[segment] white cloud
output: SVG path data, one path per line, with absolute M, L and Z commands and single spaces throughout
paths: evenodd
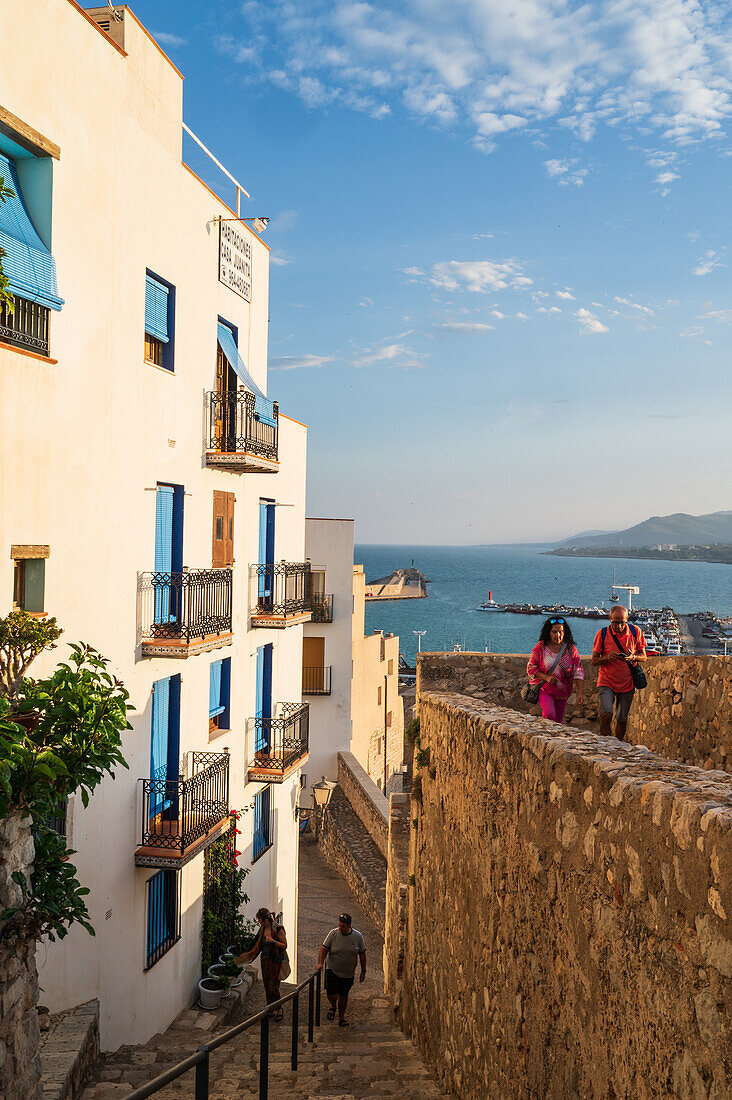
M 619 304 L 627 307 L 638 312 L 649 316 L 653 316 L 654 312 L 651 308 L 632 301 L 632 300 L 626 298 L 615 296 L 614 301 Z
M 241 33 L 215 38 L 215 47 L 247 68 L 250 77 L 288 89 L 314 110 L 336 102 L 377 117 L 405 108 L 419 120 L 465 131 L 477 146 L 488 151 L 507 134 L 523 130 L 538 142 L 558 125 L 586 143 L 601 126 L 622 126 L 626 136 L 655 134 L 674 148 L 719 135 L 732 110 L 730 14 L 720 0 L 589 0 L 574 5 L 566 0 L 451 0 L 416 0 L 406 5 L 388 5 L 382 0 L 316 0 L 301 6 L 289 0 L 249 0 L 241 6 Z M 563 167 L 552 178 L 579 187 L 587 173 L 572 161 L 549 160 Z M 675 171 L 667 164 L 657 166 L 661 177 Z
M 277 266 L 285 266 L 291 264 L 292 260 L 282 253 L 271 251 L 270 254 L 270 262 Z
M 718 323 L 732 323 L 732 309 L 725 309 L 721 310 L 711 310 L 701 315 L 701 318 L 708 319 Z
M 318 368 L 334 360 L 334 356 L 320 356 L 312 354 L 305 354 L 300 356 L 286 356 L 269 360 L 268 367 L 273 370 L 293 370 L 303 368 Z
M 575 297 L 570 291 L 566 290 L 559 290 L 555 292 L 557 297 L 561 299 L 570 300 L 574 301 Z
M 370 349 L 365 349 L 352 358 L 351 362 L 354 367 L 360 368 L 381 364 L 400 369 L 418 369 L 424 367 L 423 356 L 404 345 L 396 343 L 382 343 Z
M 372 298 L 364 296 L 358 303 L 360 307 L 364 308 L 368 308 L 374 305 L 374 301 Z
M 592 313 L 584 308 L 579 308 L 574 314 L 580 322 L 581 327 L 580 331 L 585 334 L 599 334 L 608 332 L 610 330 Z
M 287 209 L 271 218 L 268 226 L 270 234 L 290 230 L 295 224 L 298 217 L 298 211 L 293 209 Z
M 511 259 L 500 261 L 445 261 L 434 264 L 429 273 L 414 266 L 402 270 L 414 280 L 423 281 L 442 290 L 464 290 L 476 293 L 493 292 L 507 288 L 522 289 L 533 284 L 532 280 L 523 273 L 522 265 L 516 260 Z
M 707 275 L 722 264 L 720 254 L 714 250 L 707 250 L 692 269 L 691 273 L 697 276 L 703 276 Z
M 559 184 L 563 186 L 573 185 L 578 187 L 583 185 L 588 172 L 586 168 L 576 168 L 578 162 L 574 159 L 551 159 L 544 162 L 544 166 L 550 178 L 556 179 Z
M 180 47 L 187 44 L 187 39 L 173 33 L 156 31 L 152 31 L 153 36 L 161 46 L 176 47 Z
M 436 329 L 449 333 L 453 333 L 457 335 L 478 335 L 494 330 L 494 326 L 487 323 L 483 323 L 477 322 L 473 323 L 465 322 L 443 322 L 445 323 L 435 324 Z

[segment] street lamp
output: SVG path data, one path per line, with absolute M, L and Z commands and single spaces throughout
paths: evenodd
M 295 809 L 295 816 L 302 820 L 308 818 L 311 814 L 316 813 L 320 817 L 329 804 L 333 792 L 338 783 L 327 780 L 324 775 L 319 782 L 312 785 L 313 799 L 313 803 L 312 807 L 302 807 L 296 804 Z
M 428 632 L 425 630 L 413 630 L 413 634 L 415 634 L 418 638 L 418 654 L 421 654 L 421 638 Z

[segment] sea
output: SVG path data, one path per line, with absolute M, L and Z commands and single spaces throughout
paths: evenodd
M 367 581 L 389 575 L 394 569 L 415 566 L 430 580 L 427 599 L 366 602 L 366 632 L 379 629 L 399 635 L 401 652 L 411 666 L 418 650 L 417 630 L 425 632 L 421 640 L 422 650 L 452 650 L 457 641 L 465 650 L 526 653 L 535 644 L 543 618 L 539 617 L 477 611 L 477 606 L 488 599 L 490 590 L 496 603 L 525 603 L 609 607 L 614 565 L 616 582 L 637 585 L 641 592 L 633 598 L 633 607 L 661 608 L 668 605 L 680 614 L 711 610 L 722 617 L 732 615 L 732 566 L 722 564 L 603 558 L 569 558 L 544 555 L 551 545 L 478 545 L 471 547 L 356 545 L 355 561 L 364 565 Z M 569 620 L 580 653 L 590 652 L 595 632 L 603 623 L 597 620 Z

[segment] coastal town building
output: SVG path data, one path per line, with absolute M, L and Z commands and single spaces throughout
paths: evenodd
M 102 1049 L 148 1040 L 193 1001 L 199 974 L 208 847 L 230 826 L 229 809 L 243 809 L 237 843 L 253 910 L 264 904 L 296 928 L 298 833 L 295 810 L 309 743 L 309 696 L 302 694 L 303 625 L 310 620 L 310 572 L 305 553 L 306 427 L 287 416 L 269 396 L 267 369 L 269 249 L 237 213 L 243 188 L 229 207 L 182 160 L 182 76 L 128 8 L 82 10 L 73 0 L 8 0 L 0 9 L 0 175 L 14 194 L 0 209 L 0 239 L 16 305 L 0 314 L 1 501 L 0 530 L 2 604 L 57 618 L 65 633 L 55 653 L 38 658 L 39 675 L 64 657 L 64 642 L 84 640 L 102 652 L 130 692 L 132 729 L 124 738 L 125 769 L 103 784 L 86 809 L 72 797 L 63 823 L 81 882 L 91 887 L 88 902 L 95 938 L 77 926 L 60 942 L 39 945 L 38 960 L 44 1002 L 53 1013 L 98 998 Z M 297 974 L 294 936 L 290 956 Z
M 312 804 L 310 788 L 323 777 L 334 781 L 337 773 L 337 753 L 349 749 L 351 737 L 351 696 L 353 671 L 351 649 L 353 610 L 353 591 L 354 521 L 350 519 L 307 518 L 305 526 L 306 557 L 310 563 L 312 591 L 312 618 L 303 630 L 302 696 L 309 704 L 312 725 L 318 732 L 310 747 L 307 773 L 307 787 L 303 789 L 301 800 L 303 807 Z
M 402 698 L 399 694 L 399 637 L 379 630 L 365 636 L 365 576 L 363 566 L 355 564 L 352 573 L 353 595 L 352 649 L 353 665 L 353 680 L 351 696 L 351 751 L 381 790 L 389 793 L 389 780 L 404 767 L 404 711 Z

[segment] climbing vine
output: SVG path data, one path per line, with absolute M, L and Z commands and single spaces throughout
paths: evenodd
M 250 869 L 239 867 L 238 860 L 240 853 L 236 847 L 236 839 L 240 832 L 238 822 L 244 811 L 232 811 L 230 828 L 205 852 L 202 948 L 202 970 L 205 975 L 209 966 L 230 946 L 234 946 L 239 953 L 249 949 L 256 939 L 257 923 L 247 919 L 241 911 L 250 900 L 243 887 Z

